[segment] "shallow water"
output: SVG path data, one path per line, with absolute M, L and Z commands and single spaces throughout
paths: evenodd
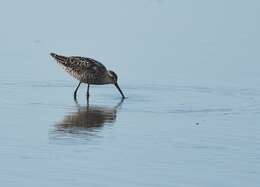
M 110 88 L 96 87 L 92 89 L 95 93 L 92 97 L 88 106 L 85 99 L 85 93 L 80 90 L 78 101 L 74 101 L 72 95 L 73 88 L 65 83 L 33 83 L 29 82 L 15 84 L 5 83 L 0 92 L 12 93 L 1 99 L 1 167 L 0 171 L 1 182 L 7 186 L 14 186 L 18 185 L 33 186 L 40 184 L 44 186 L 53 185 L 69 186 L 74 185 L 89 185 L 100 186 L 104 185 L 129 186 L 170 186 L 174 185 L 183 186 L 218 186 L 223 184 L 233 186 L 249 184 L 253 186 L 259 182 L 259 167 L 260 162 L 258 117 L 260 112 L 259 100 L 260 90 L 246 90 L 174 85 L 143 85 L 135 86 L 127 85 L 123 86 L 124 91 L 129 97 L 122 102 L 116 91 Z M 55 91 L 56 94 L 46 94 Z
M 259 56 L 257 50 L 259 46 L 259 28 L 257 7 L 259 3 L 255 1 L 246 2 L 222 1 L 207 3 L 203 1 L 187 1 L 177 2 L 164 0 L 120 1 L 80 1 L 61 4 L 57 1 L 45 1 L 38 4 L 28 0 L 13 7 L 11 2 L 0 3 L 0 19 L 2 23 L 0 50 L 1 59 L 0 78 L 0 182 L 1 186 L 157 186 L 217 186 L 257 186 L 260 182 L 260 128 L 258 124 L 260 111 Z M 79 90 L 77 100 L 73 100 L 73 92 L 77 83 L 58 66 L 48 55 L 50 51 L 66 54 L 89 56 L 97 59 L 118 73 L 120 85 L 127 98 L 122 101 L 118 92 L 113 86 L 91 86 L 89 104 L 86 100 L 86 86 L 82 85 Z M 10 14 L 11 7 L 15 14 Z

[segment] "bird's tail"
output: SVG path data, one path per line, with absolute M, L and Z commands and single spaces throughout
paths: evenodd
M 69 61 L 69 57 L 64 56 L 55 54 L 56 53 L 50 53 L 50 54 L 58 63 L 62 65 L 67 66 L 67 65 Z

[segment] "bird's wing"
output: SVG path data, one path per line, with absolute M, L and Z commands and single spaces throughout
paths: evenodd
M 105 66 L 101 63 L 91 58 L 86 57 L 72 56 L 70 58 L 71 65 L 78 67 L 80 67 L 80 70 L 86 72 L 90 73 L 97 74 L 103 73 L 107 71 Z

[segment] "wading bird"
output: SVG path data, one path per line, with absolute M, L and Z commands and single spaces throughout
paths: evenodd
M 65 57 L 67 56 L 58 55 L 54 53 L 50 53 L 50 54 L 57 62 L 59 64 L 71 75 L 78 80 L 79 80 L 79 83 L 74 92 L 74 98 L 76 98 L 77 93 L 79 86 L 80 88 L 81 83 L 85 83 L 88 84 L 87 89 L 87 99 L 89 99 L 89 88 L 91 84 L 95 85 L 114 84 L 122 96 L 123 100 L 125 97 L 117 82 L 118 80 L 116 73 L 110 70 L 107 70 L 105 66 L 101 63 L 91 58 L 75 56 Z

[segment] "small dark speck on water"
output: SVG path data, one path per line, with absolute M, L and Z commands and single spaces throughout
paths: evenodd
M 199 125 L 199 122 L 197 122 L 196 125 Z

